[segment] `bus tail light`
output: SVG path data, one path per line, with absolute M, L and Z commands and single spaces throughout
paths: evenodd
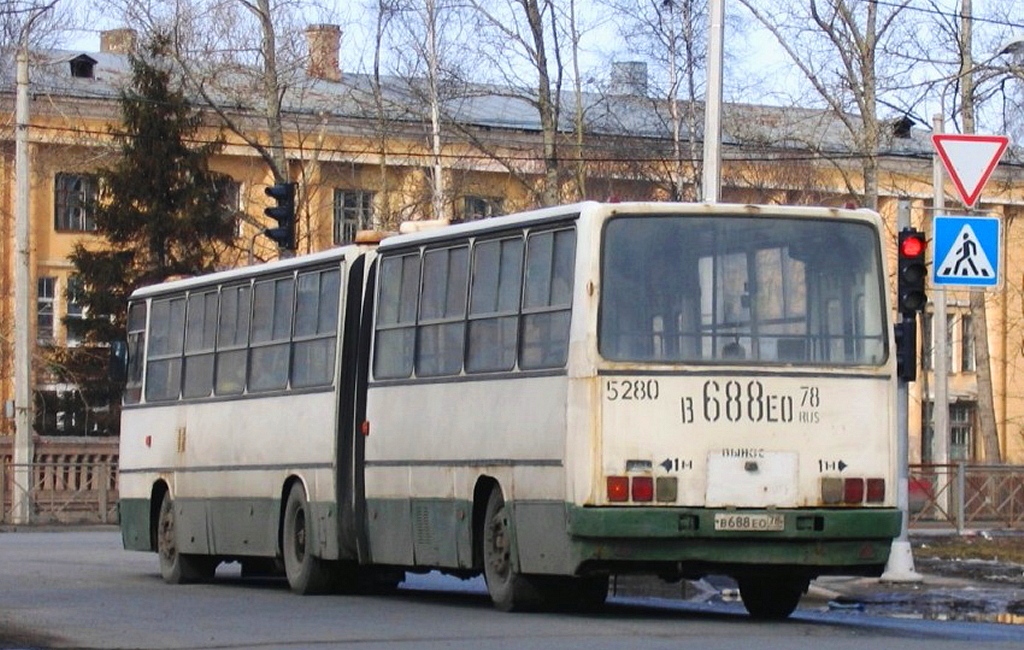
M 864 479 L 860 478 L 845 478 L 843 484 L 843 502 L 847 504 L 858 504 L 863 502 L 864 498 Z
M 658 502 L 673 503 L 677 501 L 678 491 L 678 482 L 677 478 L 673 476 L 667 477 L 658 477 L 656 480 L 656 499 Z
M 637 476 L 632 478 L 631 483 L 631 494 L 633 502 L 648 502 L 653 501 L 654 495 L 654 482 L 652 477 L 648 476 Z
M 629 478 L 624 476 L 610 476 L 606 478 L 607 492 L 607 498 L 609 502 L 626 502 L 629 498 Z
M 659 477 L 655 478 L 648 475 L 638 476 L 606 476 L 606 497 L 609 502 L 621 503 L 625 502 L 648 503 L 656 501 L 660 503 L 675 503 L 678 496 L 678 479 L 674 477 Z
M 881 478 L 868 478 L 867 480 L 865 501 L 868 503 L 880 503 L 884 501 L 885 495 L 885 479 Z
M 884 478 L 854 478 L 822 477 L 821 482 L 821 502 L 825 505 L 855 505 L 865 503 L 884 503 L 886 492 L 886 483 Z
M 841 478 L 833 477 L 823 477 L 821 480 L 821 499 L 823 504 L 828 505 L 836 505 L 842 502 L 843 490 L 843 482 Z

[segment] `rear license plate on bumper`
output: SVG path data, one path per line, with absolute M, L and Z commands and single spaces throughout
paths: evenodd
M 714 519 L 714 530 L 719 531 L 783 531 L 785 527 L 785 517 L 781 514 L 749 514 L 727 513 L 716 513 Z

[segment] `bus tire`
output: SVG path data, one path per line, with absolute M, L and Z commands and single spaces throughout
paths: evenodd
M 737 580 L 741 598 L 745 608 L 752 618 L 763 620 L 781 620 L 787 618 L 796 608 L 808 585 L 808 581 L 788 578 L 777 578 L 768 576 L 742 578 Z
M 483 560 L 485 579 L 489 593 L 496 608 L 502 611 L 522 611 L 537 608 L 541 601 L 541 594 L 528 578 L 516 569 L 512 551 L 513 522 L 499 488 L 495 487 L 491 492 L 488 499 L 481 538 L 481 556 Z
M 175 516 L 173 502 L 169 492 L 165 492 L 162 498 L 157 525 L 157 548 L 162 579 L 169 584 L 185 584 L 209 581 L 213 578 L 218 562 L 214 557 L 184 554 L 178 552 Z
M 311 546 L 313 521 L 309 509 L 307 498 L 303 486 L 299 483 L 295 483 L 289 492 L 285 507 L 282 537 L 282 550 L 286 576 L 292 592 L 302 595 L 322 594 L 328 592 L 332 586 L 332 576 L 328 568 L 329 564 L 313 555 Z

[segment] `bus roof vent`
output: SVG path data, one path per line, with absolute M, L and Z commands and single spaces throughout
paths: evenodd
M 406 221 L 401 223 L 399 230 L 400 234 L 408 234 L 426 231 L 444 227 L 450 225 L 450 219 L 432 219 L 430 220 L 422 220 Z
M 358 230 L 355 235 L 353 243 L 361 245 L 375 245 L 380 243 L 386 237 L 394 235 L 396 233 L 379 230 L 366 229 L 364 230 Z

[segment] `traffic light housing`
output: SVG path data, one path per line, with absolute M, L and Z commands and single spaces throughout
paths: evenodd
M 925 254 L 927 246 L 924 233 L 912 228 L 904 228 L 898 235 L 898 245 L 897 300 L 900 313 L 906 316 L 914 316 L 925 309 L 927 301 L 926 287 L 927 269 L 925 258 Z
M 917 322 L 915 317 L 907 317 L 894 325 L 895 343 L 897 363 L 897 377 L 904 382 L 911 382 L 916 380 L 917 360 Z
M 264 189 L 265 193 L 276 201 L 276 205 L 264 209 L 264 213 L 276 221 L 278 225 L 264 230 L 264 234 L 276 242 L 280 249 L 295 251 L 295 201 L 296 183 L 277 183 Z

